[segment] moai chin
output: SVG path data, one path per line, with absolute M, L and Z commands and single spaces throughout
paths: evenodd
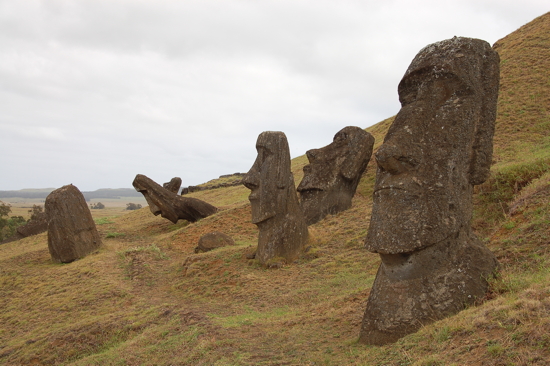
M 204 201 L 194 198 L 178 196 L 175 192 L 161 186 L 146 176 L 141 174 L 137 174 L 132 184 L 137 191 L 142 193 L 148 204 L 151 212 L 155 215 L 160 215 L 174 223 L 181 219 L 191 222 L 195 222 L 203 218 L 211 215 L 217 212 L 217 208 Z M 168 188 L 176 191 L 180 188 L 169 185 L 177 178 L 173 178 L 168 184 Z
M 252 167 L 243 179 L 243 184 L 252 191 L 249 196 L 252 212 L 252 222 L 259 227 L 259 236 L 256 257 L 265 266 L 271 259 L 280 258 L 289 263 L 298 258 L 307 241 L 308 235 L 308 230 L 297 198 L 293 176 L 290 169 L 290 156 L 288 144 L 285 134 L 281 132 L 266 131 L 260 134 L 257 140 L 256 147 L 258 154 Z
M 310 163 L 303 168 L 304 176 L 297 189 L 300 195 L 300 202 L 307 224 L 311 225 L 321 220 L 329 214 L 334 214 L 349 209 L 352 204 L 352 200 L 362 175 L 367 167 L 373 150 L 374 138 L 371 134 L 358 127 L 348 126 L 336 133 L 332 143 L 322 148 L 309 150 L 305 153 Z
M 489 173 L 499 84 L 499 57 L 486 41 L 456 37 L 427 46 L 418 53 L 407 70 L 398 87 L 399 97 L 402 107 L 388 131 L 383 144 L 375 154 L 378 167 L 373 196 L 373 208 L 366 244 L 367 249 L 380 255 L 382 261 L 369 297 L 360 333 L 360 342 L 377 345 L 389 343 L 416 331 L 423 325 L 453 314 L 485 295 L 487 288 L 487 279 L 497 267 L 496 258 L 471 231 L 473 186 L 484 182 Z

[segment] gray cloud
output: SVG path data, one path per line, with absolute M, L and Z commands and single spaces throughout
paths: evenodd
M 293 157 L 330 142 L 334 133 L 346 125 L 369 126 L 396 113 L 399 108 L 396 90 L 397 84 L 415 54 L 425 45 L 457 35 L 481 38 L 493 43 L 548 10 L 542 1 L 432 1 L 260 1 L 97 1 L 27 1 L 5 0 L 0 3 L 0 189 L 56 187 L 72 182 L 84 191 L 106 187 L 129 187 L 136 173 L 143 173 L 160 182 L 180 175 L 185 185 L 200 183 L 223 174 L 248 170 L 256 156 L 254 146 L 257 135 L 265 130 L 280 130 L 287 134 Z

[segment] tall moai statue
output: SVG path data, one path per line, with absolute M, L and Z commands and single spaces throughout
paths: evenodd
M 70 184 L 62 187 L 51 192 L 47 197 L 45 201 L 45 211 L 48 222 L 48 246 L 52 259 L 56 262 L 67 263 L 83 257 L 99 248 L 102 243 L 90 211 L 82 194 L 75 185 Z
M 336 133 L 332 143 L 322 148 L 309 150 L 305 153 L 310 163 L 303 168 L 304 176 L 297 189 L 300 195 L 300 202 L 307 224 L 311 225 L 321 220 L 329 214 L 334 214 L 349 209 L 352 204 L 352 200 L 362 175 L 366 169 L 372 153 L 375 138 L 369 133 L 358 127 L 348 126 Z
M 260 134 L 257 140 L 256 147 L 258 155 L 251 169 L 243 178 L 243 184 L 252 191 L 249 196 L 252 212 L 252 222 L 259 227 L 259 236 L 256 257 L 263 265 L 267 264 L 271 259 L 280 258 L 289 263 L 298 258 L 308 240 L 308 229 L 298 202 L 293 175 L 290 169 L 290 155 L 288 143 L 284 132 L 267 131 Z
M 370 293 L 360 332 L 360 342 L 375 345 L 387 344 L 418 330 L 421 326 L 456 313 L 486 294 L 487 280 L 497 267 L 496 258 L 473 233 L 471 227 L 473 186 L 483 183 L 488 176 L 492 157 L 492 148 L 499 83 L 499 57 L 486 41 L 475 39 L 455 38 L 432 44 L 421 50 L 411 63 L 398 87 L 399 97 L 402 107 L 388 131 L 383 144 L 375 154 L 378 167 L 373 196 L 373 209 L 366 241 L 366 249 L 380 254 L 382 262 Z
M 137 191 L 142 193 L 148 204 L 150 210 L 155 216 L 160 214 L 164 218 L 168 219 L 175 224 L 180 219 L 186 220 L 190 222 L 194 222 L 211 215 L 219 211 L 216 207 L 206 202 L 195 198 L 178 196 L 177 192 L 181 183 L 181 179 L 178 186 L 178 177 L 174 178 L 165 185 L 169 188 L 165 188 L 146 176 L 141 174 L 137 174 L 132 184 Z

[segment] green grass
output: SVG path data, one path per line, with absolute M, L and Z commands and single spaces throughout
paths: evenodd
M 106 238 L 116 238 L 125 236 L 127 234 L 116 232 L 109 232 L 106 234 Z
M 161 250 L 155 243 L 149 245 L 143 246 L 139 246 L 133 247 L 117 252 L 120 258 L 126 258 L 133 255 L 139 254 L 143 254 L 148 255 L 157 260 L 165 260 L 169 258 L 166 253 Z
M 108 217 L 102 217 L 100 218 L 95 218 L 94 221 L 96 225 L 102 225 L 109 224 L 113 224 L 112 218 Z
M 282 307 L 273 309 L 269 311 L 258 311 L 247 308 L 244 313 L 231 316 L 220 316 L 216 314 L 207 314 L 213 319 L 215 323 L 225 328 L 246 326 L 250 326 L 261 323 L 272 322 L 280 322 L 291 314 L 289 307 Z

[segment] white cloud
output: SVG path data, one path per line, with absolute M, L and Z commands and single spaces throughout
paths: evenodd
M 136 173 L 144 173 L 159 181 L 181 175 L 184 185 L 197 184 L 222 174 L 248 170 L 255 158 L 255 139 L 263 130 L 281 130 L 287 134 L 293 157 L 329 143 L 336 132 L 346 125 L 368 126 L 396 113 L 399 108 L 396 90 L 397 84 L 415 54 L 427 44 L 457 35 L 481 38 L 493 43 L 545 11 L 545 5 L 535 0 L 521 2 L 488 0 L 464 1 L 323 1 L 297 0 L 271 1 L 223 0 L 166 1 L 102 0 L 76 1 L 0 0 L 0 166 L 3 170 L 0 189 L 58 186 L 72 182 L 86 190 L 108 187 L 129 187 Z

